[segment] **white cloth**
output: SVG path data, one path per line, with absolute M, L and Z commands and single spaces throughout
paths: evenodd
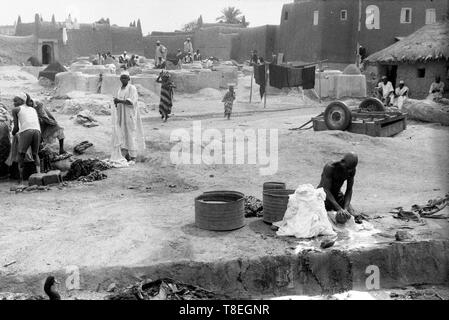
M 274 223 L 272 224 L 280 228 L 277 232 L 277 236 L 294 236 L 298 238 L 313 238 L 321 235 L 326 236 L 336 236 L 336 233 L 332 230 L 332 226 L 327 216 L 327 213 L 324 202 L 326 198 L 326 195 L 323 188 L 316 189 L 310 184 L 304 184 L 306 185 L 301 185 L 296 189 L 295 193 L 289 196 L 289 200 L 286 212 L 282 221 Z
M 403 88 L 398 87 L 397 89 L 396 87 L 395 93 L 398 97 L 395 100 L 395 101 L 394 105 L 398 107 L 400 109 L 402 109 L 403 105 L 407 99 L 408 98 L 408 94 L 409 88 L 406 86 L 401 87 Z
M 62 30 L 62 36 L 63 44 L 66 45 L 68 41 L 67 29 L 65 26 Z
M 184 52 L 193 54 L 193 45 L 191 41 L 185 41 L 184 44 Z
M 161 58 L 163 62 L 164 60 L 165 62 L 166 58 L 167 51 L 166 47 L 161 44 L 158 46 L 156 46 L 155 59 L 155 64 L 157 65 L 159 61 L 159 58 Z
M 31 107 L 23 105 L 19 106 L 20 110 L 18 113 L 19 130 L 18 132 L 20 133 L 31 129 L 40 131 L 40 126 L 37 113 L 35 109 Z
M 382 94 L 384 99 L 385 99 L 394 92 L 394 89 L 392 84 L 389 80 L 386 85 L 382 82 L 380 82 L 377 87 L 382 89 Z
M 133 85 L 129 84 L 124 88 L 120 88 L 117 94 L 117 98 L 121 100 L 126 100 L 132 103 L 132 105 L 118 104 L 116 110 L 112 107 L 113 119 L 113 152 L 115 152 L 117 147 L 127 149 L 131 157 L 135 157 L 139 154 L 143 153 L 145 149 L 145 143 L 142 123 L 138 106 L 138 93 L 136 87 Z

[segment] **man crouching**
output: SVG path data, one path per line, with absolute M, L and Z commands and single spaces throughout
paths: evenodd
M 352 216 L 357 217 L 351 205 L 352 194 L 353 190 L 354 179 L 358 162 L 358 156 L 354 153 L 347 153 L 341 161 L 326 164 L 324 168 L 318 188 L 322 187 L 326 194 L 325 207 L 328 212 L 333 210 L 337 212 L 336 217 L 337 222 L 342 224 L 348 221 Z M 340 191 L 345 181 L 347 182 L 346 193 L 344 194 Z

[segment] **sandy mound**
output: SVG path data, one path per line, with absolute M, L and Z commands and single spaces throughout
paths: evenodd
M 409 119 L 413 119 L 422 121 L 426 122 L 439 123 L 449 126 L 449 106 L 440 104 L 430 100 L 420 100 L 408 99 L 403 107 L 403 111 L 407 113 Z
M 202 98 L 218 99 L 222 99 L 222 95 L 223 95 L 219 90 L 211 88 L 205 88 L 203 89 L 202 89 L 198 92 L 197 97 Z
M 87 94 L 84 92 L 77 91 L 73 91 L 67 94 L 67 100 L 63 100 L 62 104 L 55 105 L 55 109 L 59 112 L 63 114 L 75 115 L 82 111 L 87 110 L 91 112 L 96 115 L 111 115 L 110 107 L 114 104 L 109 96 L 98 94 Z

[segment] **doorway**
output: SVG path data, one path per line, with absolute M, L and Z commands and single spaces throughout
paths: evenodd
M 392 83 L 393 87 L 396 87 L 397 78 L 397 74 L 398 66 L 396 65 L 390 65 L 386 66 L 386 74 L 385 74 L 390 82 Z
M 46 65 L 52 63 L 53 57 L 53 48 L 52 44 L 48 44 L 48 43 L 42 45 L 42 64 Z

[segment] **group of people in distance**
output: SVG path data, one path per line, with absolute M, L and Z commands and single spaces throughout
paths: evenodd
M 378 98 L 387 106 L 393 106 L 397 107 L 401 110 L 404 103 L 408 98 L 410 93 L 408 88 L 403 80 L 400 80 L 397 88 L 394 88 L 393 83 L 387 80 L 389 79 L 385 76 L 383 76 L 375 89 Z M 436 76 L 434 81 L 431 85 L 429 92 L 429 98 L 434 101 L 439 102 L 443 98 L 444 88 L 444 82 L 442 82 L 440 76 Z

